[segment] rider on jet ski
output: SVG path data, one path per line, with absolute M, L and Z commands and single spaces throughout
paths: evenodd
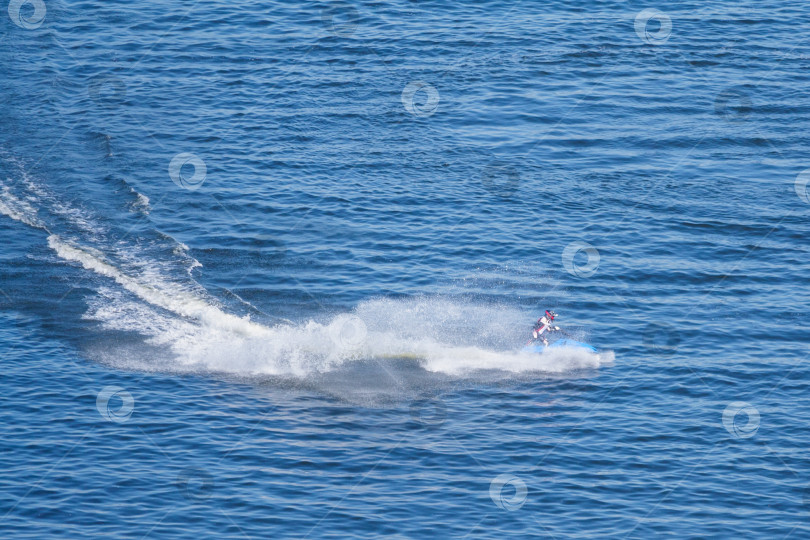
M 555 312 L 546 310 L 544 316 L 538 319 L 533 328 L 532 334 L 533 338 L 530 342 L 540 339 L 546 347 L 549 344 L 544 333 L 561 330 L 558 326 L 552 326 L 552 323 L 557 315 Z

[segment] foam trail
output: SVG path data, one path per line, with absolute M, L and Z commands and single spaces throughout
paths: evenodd
M 326 322 L 307 321 L 297 324 L 266 326 L 224 311 L 189 274 L 199 263 L 188 254 L 188 247 L 164 236 L 171 249 L 147 255 L 137 242 L 124 244 L 86 212 L 63 202 L 23 173 L 21 185 L 25 194 L 21 196 L 0 181 L 0 213 L 48 233 L 47 244 L 59 257 L 118 284 L 97 283 L 97 295 L 88 299 L 90 307 L 83 318 L 95 320 L 106 329 L 140 333 L 159 353 L 148 359 L 129 356 L 124 362 L 115 342 L 100 352 L 105 361 L 124 367 L 229 373 L 243 376 L 268 375 L 304 377 L 335 370 L 350 362 L 381 362 L 390 359 L 408 359 L 430 372 L 461 376 L 480 371 L 559 373 L 575 369 L 594 368 L 613 360 L 612 353 L 595 354 L 579 350 L 558 349 L 539 355 L 514 351 L 526 336 L 526 313 L 504 305 L 486 305 L 435 297 L 418 297 L 407 300 L 375 299 L 360 303 L 351 313 L 343 313 Z M 66 223 L 79 232 L 69 239 L 52 231 L 61 231 Z M 83 245 L 89 239 L 95 247 Z
M 84 268 L 113 279 L 127 290 L 149 303 L 163 308 L 184 317 L 192 318 L 237 333 L 247 335 L 262 335 L 266 327 L 253 323 L 248 320 L 225 313 L 193 295 L 180 291 L 166 292 L 154 285 L 144 284 L 136 279 L 126 275 L 114 266 L 104 261 L 99 254 L 92 253 L 88 250 L 76 247 L 62 241 L 55 235 L 49 235 L 48 244 L 61 258 L 81 264 Z
M 26 224 L 32 227 L 47 230 L 43 222 L 38 219 L 37 214 L 37 210 L 29 203 L 14 196 L 8 187 L 4 186 L 0 192 L 0 213 L 1 213 L 15 220 Z
M 138 192 L 134 188 L 130 188 L 130 193 L 135 196 L 135 200 L 130 204 L 130 209 L 141 213 L 144 215 L 149 215 L 151 211 L 150 203 L 150 199 L 144 195 Z
M 163 309 L 180 317 L 168 318 L 106 291 L 104 302 L 94 307 L 89 315 L 111 329 L 136 330 L 149 336 L 151 343 L 170 346 L 178 367 L 243 375 L 291 375 L 300 377 L 336 369 L 347 362 L 391 358 L 416 359 L 425 370 L 453 375 L 464 375 L 480 370 L 497 370 L 514 373 L 538 371 L 559 373 L 575 369 L 594 368 L 612 360 L 612 356 L 573 349 L 552 350 L 542 356 L 505 349 L 496 345 L 500 341 L 511 343 L 515 320 L 523 316 L 519 311 L 429 298 L 402 300 L 379 299 L 364 302 L 351 314 L 340 314 L 325 324 L 310 321 L 295 326 L 283 325 L 269 327 L 226 313 L 190 291 L 179 290 L 176 284 L 153 281 L 144 283 L 103 260 L 101 254 L 63 242 L 54 234 L 48 237 L 49 246 L 63 259 L 81 264 L 84 268 L 111 279 L 149 305 Z M 460 335 L 455 329 L 471 324 L 480 331 L 473 337 L 468 336 L 469 326 Z M 462 344 L 470 339 L 478 343 Z

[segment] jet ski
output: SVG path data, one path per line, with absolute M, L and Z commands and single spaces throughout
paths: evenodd
M 536 353 L 541 354 L 550 349 L 563 349 L 563 348 L 584 350 L 592 353 L 596 353 L 597 349 L 589 344 L 568 338 L 560 338 L 546 346 L 540 341 L 529 344 L 522 349 L 523 352 Z
M 553 324 L 558 316 L 556 312 L 546 309 L 544 314 L 535 324 L 533 328 L 533 339 L 521 350 L 525 352 L 536 353 L 543 353 L 550 349 L 577 349 L 587 351 L 593 353 L 597 352 L 596 348 L 586 343 L 575 340 L 572 336 Z M 553 332 L 560 332 L 564 337 L 560 337 L 549 343 L 545 337 Z

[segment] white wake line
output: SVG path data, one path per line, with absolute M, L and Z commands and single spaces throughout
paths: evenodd
M 45 225 L 36 216 L 37 210 L 27 202 L 16 197 L 11 193 L 8 187 L 3 186 L 0 196 L 0 212 L 13 219 L 35 228 L 41 229 L 50 232 Z
M 517 351 L 501 352 L 466 346 L 449 346 L 430 341 L 414 342 L 410 340 L 399 340 L 393 334 L 374 332 L 369 334 L 360 347 L 340 343 L 340 339 L 312 348 L 311 333 L 339 331 L 344 323 L 340 316 L 326 327 L 308 325 L 302 328 L 277 327 L 272 328 L 226 313 L 191 293 L 183 291 L 165 291 L 154 285 L 145 283 L 126 274 L 88 249 L 75 246 L 61 240 L 57 235 L 51 234 L 48 238 L 48 245 L 62 259 L 79 264 L 86 269 L 113 280 L 122 287 L 150 305 L 162 308 L 182 317 L 200 322 L 198 330 L 185 335 L 173 344 L 182 354 L 178 356 L 192 359 L 209 367 L 217 367 L 229 372 L 243 372 L 243 368 L 234 367 L 233 361 L 247 358 L 251 373 L 268 373 L 285 372 L 308 374 L 313 370 L 295 359 L 300 352 L 328 362 L 320 367 L 326 371 L 349 360 L 365 357 L 372 358 L 398 351 L 408 354 L 416 351 L 423 356 L 419 364 L 427 371 L 460 374 L 475 370 L 495 369 L 517 373 L 525 371 L 562 372 L 572 369 L 594 368 L 611 359 L 595 354 L 560 350 L 548 355 L 538 356 Z M 272 345 L 274 352 L 264 365 L 254 365 L 258 358 L 263 358 L 269 350 L 261 348 L 258 357 L 256 346 Z
M 543 357 L 518 351 L 496 351 L 466 346 L 450 346 L 431 341 L 400 340 L 393 334 L 375 332 L 365 342 L 364 347 L 341 346 L 339 338 L 328 350 L 310 352 L 335 353 L 345 359 L 366 356 L 374 358 L 385 355 L 410 354 L 416 353 L 423 357 L 424 367 L 430 371 L 452 372 L 472 368 L 484 369 L 496 367 L 510 371 L 521 371 L 533 367 L 545 367 L 544 371 L 561 371 L 561 366 L 552 366 L 555 358 L 575 356 L 576 364 L 598 366 L 599 355 L 574 351 L 560 350 Z M 111 279 L 146 302 L 186 318 L 197 320 L 214 332 L 231 332 L 242 337 L 284 342 L 285 334 L 279 332 L 279 328 L 270 328 L 224 312 L 192 294 L 181 291 L 168 293 L 154 286 L 141 283 L 87 250 L 68 244 L 52 234 L 48 238 L 48 245 L 63 259 L 81 264 L 86 269 Z M 321 330 L 327 331 L 342 329 L 344 322 L 340 316 L 329 325 Z M 306 328 L 290 329 L 302 338 L 306 338 L 313 329 Z
M 424 332 L 403 336 L 395 320 L 389 325 L 377 323 L 391 314 L 390 301 L 366 302 L 357 307 L 356 314 L 341 314 L 323 326 L 311 320 L 303 325 L 266 326 L 223 311 L 203 293 L 157 276 L 150 277 L 118 267 L 102 252 L 52 233 L 47 224 L 39 218 L 38 211 L 31 203 L 36 197 L 17 197 L 0 180 L 0 213 L 47 233 L 47 243 L 59 258 L 112 281 L 151 307 L 162 309 L 178 317 L 172 321 L 155 312 L 138 312 L 144 320 L 135 323 L 148 322 L 145 334 L 153 336 L 157 343 L 170 343 L 178 358 L 214 369 L 237 373 L 290 373 L 305 375 L 313 371 L 327 371 L 351 360 L 382 358 L 389 356 L 418 356 L 420 365 L 427 371 L 454 374 L 472 370 L 531 371 L 559 372 L 586 367 L 592 368 L 613 360 L 611 355 L 594 355 L 573 351 L 556 351 L 543 356 L 531 355 L 517 351 L 500 351 L 476 346 L 445 344 L 434 332 L 455 306 L 442 303 L 433 310 L 431 302 L 424 306 L 426 317 Z M 82 230 L 97 234 L 99 229 L 79 211 L 68 208 L 60 213 Z M 104 318 L 107 325 L 128 330 L 133 328 L 132 320 L 113 305 Z M 411 312 L 410 304 L 393 304 L 393 312 L 401 317 Z M 188 247 L 180 243 L 175 249 L 175 255 L 187 256 Z M 359 342 L 354 334 L 344 335 L 346 329 L 358 331 L 363 335 Z M 31 193 L 45 198 L 35 185 L 30 185 Z M 137 268 L 155 266 L 137 264 Z
M 198 320 L 202 323 L 233 332 L 252 337 L 260 337 L 268 334 L 270 329 L 262 325 L 252 322 L 247 318 L 242 318 L 226 313 L 190 294 L 182 292 L 167 293 L 154 286 L 141 283 L 136 279 L 126 275 L 114 266 L 85 250 L 62 241 L 57 235 L 51 234 L 48 238 L 48 245 L 63 259 L 81 264 L 86 269 L 114 280 L 120 285 L 150 304 L 157 306 L 184 317 Z

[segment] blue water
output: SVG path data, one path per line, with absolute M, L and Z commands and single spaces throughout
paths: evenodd
M 4 538 L 241 538 L 652 537 L 805 538 L 810 536 L 810 371 L 808 367 L 810 116 L 809 102 L 810 8 L 801 2 L 466 2 L 199 2 L 16 0 L 0 15 L 0 359 L 0 535 Z M 561 348 L 537 356 L 522 352 L 533 322 L 550 307 L 569 338 L 593 344 L 599 353 Z

